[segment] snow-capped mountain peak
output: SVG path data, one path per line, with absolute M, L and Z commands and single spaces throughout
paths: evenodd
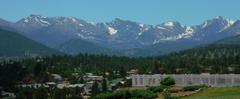
M 18 22 L 16 23 L 30 24 L 37 24 L 43 26 L 47 26 L 51 25 L 50 21 L 49 23 L 47 17 L 38 15 L 31 15 L 29 16 L 24 18 Z
M 207 28 L 213 28 L 214 26 L 215 30 L 213 31 L 222 31 L 228 28 L 232 25 L 233 25 L 235 21 L 229 19 L 225 19 L 221 16 L 218 16 L 210 20 L 205 21 L 201 26 L 202 29 Z
M 213 19 L 221 20 L 224 20 L 224 17 L 220 16 L 218 16 Z
M 223 37 L 220 35 L 226 31 L 230 30 L 234 31 L 240 27 L 240 22 L 227 19 L 220 16 L 206 21 L 203 24 L 195 26 L 187 26 L 183 25 L 179 22 L 175 21 L 167 21 L 157 25 L 150 25 L 138 22 L 130 21 L 117 18 L 110 22 L 102 23 L 95 23 L 89 22 L 73 17 L 46 17 L 38 15 L 31 15 L 24 18 L 17 22 L 17 26 L 24 32 L 27 32 L 23 35 L 33 35 L 34 39 L 41 39 L 38 41 L 43 41 L 47 38 L 55 38 L 56 45 L 57 44 L 73 38 L 79 38 L 106 45 L 107 46 L 116 46 L 122 44 L 123 47 L 130 48 L 155 44 L 162 42 L 182 40 L 196 40 L 196 39 L 200 41 L 204 39 L 211 39 L 213 38 L 208 36 L 216 36 Z M 43 37 L 39 37 L 40 34 Z M 234 27 L 234 30 L 231 29 Z
M 164 26 L 169 27 L 173 27 L 174 25 L 174 23 L 170 21 L 167 22 L 166 23 L 165 21 Z
M 78 22 L 76 18 L 75 17 L 71 17 L 68 19 L 70 19 L 75 23 L 77 23 Z
M 162 27 L 171 29 L 172 28 L 185 28 L 183 27 L 185 26 L 181 25 L 182 24 L 176 21 L 167 21 L 163 23 L 162 23 L 161 27 L 162 25 Z

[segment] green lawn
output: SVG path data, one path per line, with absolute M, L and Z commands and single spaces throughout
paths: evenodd
M 236 87 L 234 88 L 209 88 L 202 91 L 191 96 L 185 97 L 180 99 L 240 99 L 240 87 Z

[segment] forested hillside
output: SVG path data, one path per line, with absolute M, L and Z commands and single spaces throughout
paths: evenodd
M 61 54 L 61 52 L 55 50 L 47 47 L 39 43 L 25 37 L 17 33 L 2 29 L 0 29 L 0 57 L 12 57 L 16 56 L 21 57 L 26 56 L 30 56 L 35 55 L 33 56 L 40 55 L 46 55 L 57 54 Z
M 233 37 L 221 40 L 207 46 L 203 46 L 188 50 L 170 54 L 168 55 L 159 57 L 160 62 L 162 62 L 163 66 L 167 66 L 164 68 L 166 69 L 168 73 L 172 73 L 176 72 L 176 68 L 178 68 L 180 74 L 181 73 L 199 73 L 203 72 L 218 73 L 240 73 L 240 40 L 239 36 L 235 36 L 237 37 Z
M 81 39 L 74 39 L 70 40 L 64 43 L 57 47 L 55 48 L 58 49 L 62 49 L 60 50 L 69 54 L 76 55 L 80 53 L 96 54 L 100 54 L 113 55 L 120 55 L 120 52 L 116 51 L 117 50 L 112 50 L 108 48 L 103 47 L 89 41 L 88 41 Z

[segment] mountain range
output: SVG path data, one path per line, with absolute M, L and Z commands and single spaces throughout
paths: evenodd
M 201 45 L 209 44 L 222 39 L 240 34 L 240 20 L 234 20 L 226 19 L 220 16 L 214 18 L 209 20 L 204 21 L 202 24 L 194 26 L 186 26 L 176 21 L 169 21 L 156 25 L 151 25 L 117 18 L 110 22 L 102 23 L 95 23 L 86 21 L 78 18 L 72 17 L 46 17 L 38 15 L 30 15 L 15 22 L 11 22 L 1 19 L 0 22 L 0 26 L 13 31 L 13 30 L 31 39 L 41 43 L 51 48 L 71 54 L 84 53 L 120 55 L 135 56 L 151 56 L 160 55 L 173 52 L 191 48 Z

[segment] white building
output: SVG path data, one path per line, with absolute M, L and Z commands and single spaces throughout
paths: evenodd
M 87 74 L 83 77 L 84 81 L 86 81 L 84 88 L 84 94 L 87 95 L 91 95 L 92 87 L 95 81 L 96 82 L 97 82 L 99 89 L 102 90 L 102 83 L 104 78 L 102 77 L 104 76 L 96 76 L 91 73 L 85 73 Z
M 84 81 L 102 81 L 103 80 L 103 76 L 84 76 Z
M 86 83 L 84 89 L 84 94 L 87 95 L 91 95 L 92 87 L 94 83 L 94 81 L 90 81 Z
M 160 85 L 161 78 L 162 79 L 166 77 L 170 77 L 169 76 L 174 78 L 176 83 L 175 85 L 178 86 L 184 86 L 200 84 L 204 84 L 215 87 L 235 86 L 240 86 L 240 74 L 166 74 L 168 75 L 162 74 L 156 74 L 152 75 L 133 75 L 132 78 L 132 86 L 135 87 L 153 86 L 157 86 Z
M 76 88 L 77 87 L 82 88 L 86 85 L 82 84 L 71 84 L 63 83 L 61 84 L 57 84 L 57 88 L 61 89 L 66 88 Z

